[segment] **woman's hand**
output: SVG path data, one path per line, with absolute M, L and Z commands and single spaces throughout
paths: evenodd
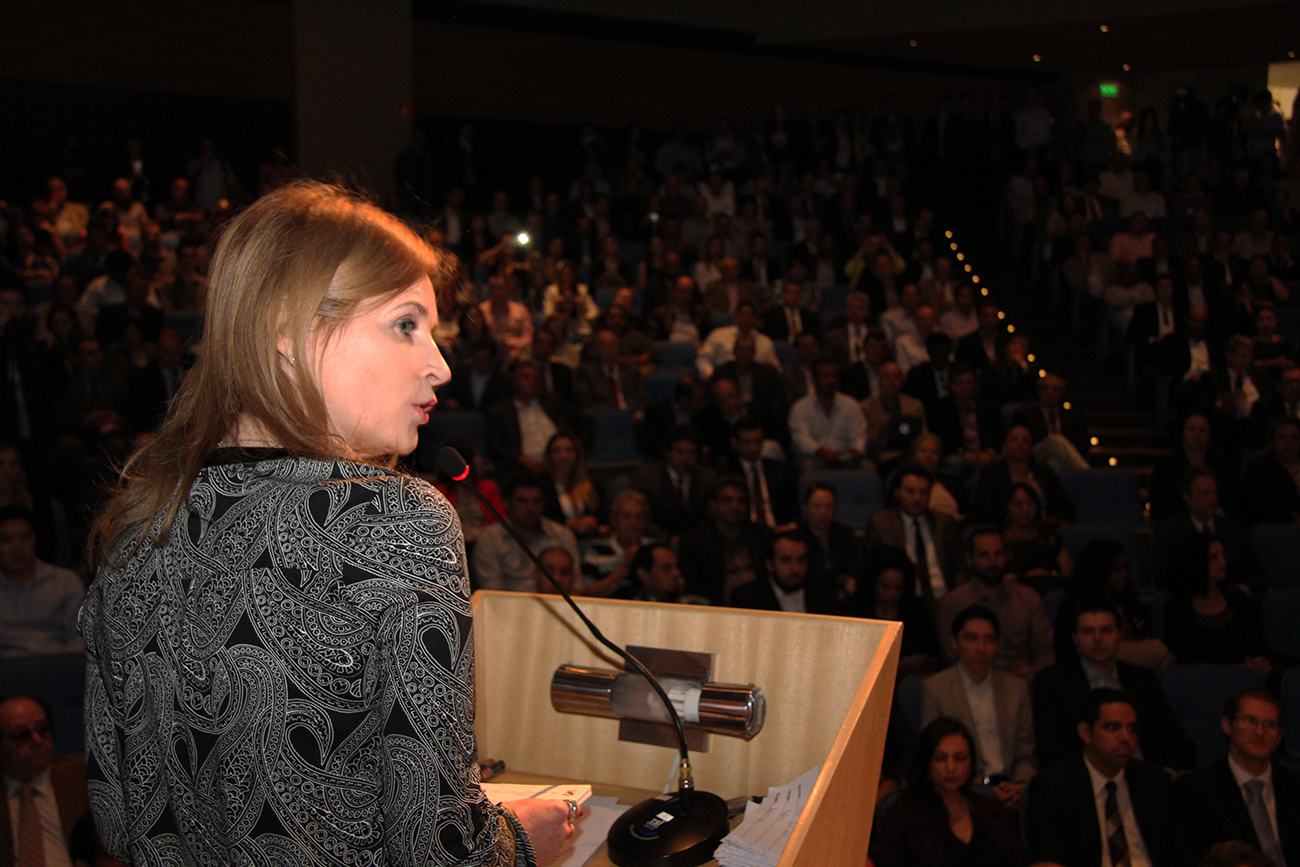
M 528 835 L 535 854 L 537 867 L 544 867 L 555 859 L 563 842 L 573 833 L 574 827 L 569 821 L 569 809 L 564 801 L 533 799 L 525 799 L 502 804 L 515 814 Z

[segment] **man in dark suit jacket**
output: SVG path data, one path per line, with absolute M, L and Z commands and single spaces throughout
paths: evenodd
M 808 569 L 808 544 L 803 535 L 795 530 L 787 530 L 774 537 L 766 564 L 767 576 L 739 586 L 732 591 L 731 603 L 734 607 L 759 610 L 817 614 L 840 614 L 834 595 L 821 586 L 806 584 Z
M 955 588 L 962 562 L 961 544 L 955 520 L 949 515 L 933 511 L 928 506 L 933 479 L 929 471 L 918 465 L 907 465 L 899 469 L 892 478 L 891 490 L 892 506 L 871 516 L 868 522 L 865 547 L 868 552 L 886 546 L 901 547 L 918 567 L 917 594 L 932 604 L 935 597 L 935 584 L 940 578 L 947 589 Z
M 1165 275 L 1157 278 L 1155 286 L 1156 300 L 1134 306 L 1126 337 L 1126 342 L 1138 346 L 1139 360 L 1152 360 L 1154 348 L 1164 337 L 1182 328 L 1185 320 L 1187 305 L 1177 303 L 1174 281 L 1171 276 Z
M 950 387 L 952 340 L 946 333 L 935 331 L 926 338 L 926 348 L 930 360 L 914 366 L 907 372 L 904 388 L 904 393 L 922 400 L 926 407 L 928 420 L 931 408 L 940 400 L 948 396 Z
M 574 404 L 574 396 L 572 380 L 572 369 L 566 364 L 551 360 L 558 346 L 558 340 L 553 332 L 545 328 L 536 328 L 534 333 L 531 349 L 531 358 L 542 374 L 541 394 L 554 394 L 570 404 Z
M 1228 699 L 1221 725 L 1230 742 L 1228 756 L 1180 778 L 1175 786 L 1172 808 L 1174 850 L 1179 864 L 1198 865 L 1213 844 L 1230 840 L 1240 841 L 1259 848 L 1279 867 L 1294 867 L 1300 860 L 1300 774 L 1272 760 L 1282 736 L 1280 701 L 1273 695 L 1261 689 L 1242 690 Z M 1253 789 L 1260 788 L 1260 802 L 1253 812 L 1248 800 Z M 1273 811 L 1267 809 L 1269 798 L 1263 789 L 1271 785 Z
M 647 405 L 643 427 L 643 452 L 653 459 L 660 459 L 666 454 L 671 436 L 675 428 L 690 425 L 692 417 L 703 407 L 705 400 L 705 387 L 694 374 L 688 373 L 682 375 L 676 382 L 672 396 Z
M 649 401 L 640 370 L 635 365 L 619 362 L 620 341 L 617 333 L 609 329 L 602 329 L 593 334 L 592 341 L 594 360 L 581 364 L 574 377 L 574 391 L 577 405 L 584 410 L 597 409 L 619 409 L 631 411 L 638 419 L 643 414 Z
M 808 308 L 801 305 L 802 287 L 797 281 L 788 281 L 783 284 L 780 299 L 780 303 L 771 307 L 763 314 L 759 330 L 776 341 L 792 341 L 795 336 L 804 333 L 820 334 L 820 322 L 818 316 Z M 792 324 L 796 331 L 791 331 Z
M 735 476 L 723 476 L 713 487 L 706 518 L 680 537 L 678 556 L 687 594 L 705 598 L 713 605 L 732 605 L 732 591 L 751 581 L 767 583 L 766 559 L 768 548 L 768 533 L 748 519 L 749 509 L 748 497 L 743 480 Z
M 133 371 L 129 379 L 125 407 L 130 427 L 136 433 L 156 430 L 162 422 L 171 399 L 173 398 L 193 360 L 186 352 L 183 338 L 175 328 L 165 326 L 159 334 L 157 357 L 147 366 Z
M 0 769 L 7 778 L 27 786 L 47 773 L 63 838 L 67 840 L 73 837 L 73 832 L 88 814 L 89 806 L 84 757 L 80 755 L 55 756 L 48 712 L 41 702 L 29 696 L 17 695 L 0 702 L 0 736 L 6 741 L 0 749 Z M 6 790 L 6 808 L 0 811 L 0 867 L 12 867 L 16 864 L 15 854 L 17 829 L 12 826 L 9 794 Z M 63 854 L 64 858 L 94 861 L 93 841 L 77 839 Z M 47 847 L 53 845 L 53 841 L 45 840 Z
M 1202 534 L 1212 535 L 1223 543 L 1229 571 L 1229 582 L 1242 584 L 1247 578 L 1247 565 L 1252 557 L 1250 552 L 1245 528 L 1240 521 L 1230 516 L 1218 514 L 1220 505 L 1218 477 L 1214 470 L 1208 467 L 1190 467 L 1179 481 L 1187 512 L 1166 518 L 1157 525 L 1152 537 L 1151 552 L 1151 567 L 1148 577 L 1158 587 L 1169 590 L 1168 571 L 1173 554 L 1195 535 Z
M 1110 688 L 1091 691 L 1086 715 L 1077 725 L 1079 736 L 1085 745 L 1083 752 L 1039 772 L 1030 783 L 1025 823 L 1031 862 L 1050 862 L 1068 867 L 1096 867 L 1103 863 L 1103 835 L 1106 831 L 1111 863 L 1118 863 L 1140 847 L 1154 867 L 1171 865 L 1169 838 L 1169 797 L 1171 786 L 1168 775 L 1159 768 L 1133 758 L 1137 747 L 1138 716 L 1129 697 Z M 1109 814 L 1122 831 L 1104 826 L 1099 814 Z
M 1005 360 L 1007 336 L 1004 323 L 999 317 L 1000 309 L 997 303 L 990 298 L 984 297 L 977 306 L 978 329 L 957 341 L 954 352 L 955 360 L 969 364 L 981 373 L 981 380 L 986 370 Z
M 749 254 L 741 257 L 740 276 L 742 280 L 754 283 L 765 289 L 773 288 L 785 275 L 785 270 L 779 261 L 769 255 L 769 243 L 767 237 L 759 232 L 751 236 Z
M 784 443 L 789 441 L 788 407 L 779 370 L 771 365 L 755 362 L 755 344 L 752 336 L 741 335 L 737 337 L 734 348 L 735 360 L 718 366 L 714 372 L 714 380 L 735 380 L 748 414 L 757 417 L 762 424 L 766 437 Z
M 640 467 L 632 477 L 631 486 L 645 495 L 650 502 L 652 522 L 674 538 L 697 524 L 703 514 L 714 480 L 712 469 L 698 466 L 700 447 L 699 434 L 689 427 L 679 426 L 672 429 L 668 437 L 666 459 Z
M 1038 402 L 1034 405 L 1019 408 L 1012 416 L 1011 426 L 1023 425 L 1029 429 L 1036 445 L 1053 433 L 1060 434 L 1071 444 L 1081 457 L 1085 458 L 1091 448 L 1087 423 L 1080 409 L 1065 406 L 1065 379 L 1057 374 L 1049 372 L 1038 380 Z
M 821 342 L 815 334 L 805 333 L 795 338 L 794 343 L 795 361 L 782 370 L 781 377 L 785 401 L 788 406 L 815 389 L 814 376 L 814 366 L 821 353 Z
M 1000 414 L 997 406 L 979 397 L 976 373 L 968 364 L 954 364 L 949 375 L 949 395 L 926 407 L 927 427 L 942 439 L 945 454 L 958 454 L 974 469 L 991 462 L 1002 440 Z M 963 419 L 966 413 L 973 413 L 978 443 L 967 443 Z
M 1120 638 L 1118 612 L 1103 602 L 1087 602 L 1077 611 L 1073 625 L 1073 640 L 1079 656 L 1060 661 L 1039 672 L 1034 678 L 1032 692 L 1036 755 L 1040 767 L 1046 767 L 1076 754 L 1082 745 L 1077 734 L 1078 721 L 1082 716 L 1093 688 L 1106 685 L 1120 688 L 1129 695 L 1140 720 L 1138 739 L 1144 759 L 1154 765 L 1182 770 L 1195 766 L 1195 745 L 1183 730 L 1156 676 L 1148 669 L 1117 661 Z
M 483 411 L 500 400 L 509 397 L 511 390 L 511 380 L 500 371 L 497 342 L 486 334 L 471 342 L 469 363 L 457 366 L 451 370 L 451 379 L 439 392 L 440 405 L 449 410 L 472 410 Z
M 751 506 L 750 517 L 755 523 L 772 528 L 794 522 L 798 513 L 794 480 L 784 461 L 767 459 L 762 456 L 764 433 L 762 421 L 754 415 L 745 415 L 733 426 L 732 451 L 722 462 L 721 469 L 726 473 L 740 475 L 747 483 Z
M 591 420 L 557 395 L 539 395 L 541 376 L 539 369 L 529 361 L 518 361 L 512 369 L 512 395 L 494 404 L 485 412 L 486 442 L 492 462 L 505 473 L 522 467 L 538 473 L 542 468 L 540 453 L 528 454 L 523 453 L 524 439 L 519 415 L 539 408 L 558 431 L 565 430 L 575 433 L 586 448 L 590 448 L 594 431 Z

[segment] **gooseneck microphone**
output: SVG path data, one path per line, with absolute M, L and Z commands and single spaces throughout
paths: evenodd
M 660 683 L 636 657 L 604 636 L 551 574 L 516 528 L 506 520 L 475 484 L 470 481 L 466 486 L 496 519 L 586 626 L 596 640 L 624 660 L 625 664 L 646 679 L 665 707 L 674 727 L 679 746 L 678 791 L 673 795 L 661 795 L 642 802 L 626 811 L 611 828 L 606 842 L 611 860 L 620 867 L 691 867 L 708 861 L 717 845 L 729 830 L 726 802 L 716 794 L 695 790 L 684 728 L 679 714 Z M 444 447 L 437 453 L 438 468 L 455 482 L 469 482 L 470 469 L 462 455 L 452 447 Z

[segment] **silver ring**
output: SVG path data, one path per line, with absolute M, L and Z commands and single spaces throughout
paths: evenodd
M 566 804 L 568 811 L 568 821 L 571 825 L 575 821 L 579 814 L 579 808 L 577 802 L 571 799 L 564 799 L 564 803 Z

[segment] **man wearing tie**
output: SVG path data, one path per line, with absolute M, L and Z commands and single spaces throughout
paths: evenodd
M 903 548 L 917 569 L 917 593 L 931 607 L 955 585 L 961 560 L 959 537 L 955 520 L 949 515 L 933 511 L 928 507 L 933 478 L 928 470 L 918 464 L 901 467 L 894 475 L 891 486 L 892 506 L 873 515 L 868 521 L 865 546 L 868 552 L 884 546 Z
M 648 399 L 639 369 L 635 365 L 618 362 L 620 344 L 618 335 L 611 329 L 601 329 L 591 338 L 594 360 L 584 363 L 577 371 L 574 378 L 575 399 L 583 410 L 626 410 L 633 413 L 634 418 L 640 418 L 644 413 Z
M 781 303 L 768 309 L 764 314 L 760 331 L 776 341 L 785 341 L 794 342 L 799 335 L 805 333 L 818 334 L 819 325 L 816 315 L 809 309 L 801 305 L 802 287 L 797 281 L 786 281 L 783 285 L 781 293 Z
M 1032 862 L 1052 862 L 1067 867 L 1163 867 L 1169 863 L 1169 778 L 1163 770 L 1136 759 L 1138 718 L 1131 700 L 1124 693 L 1111 689 L 1091 690 L 1085 718 L 1076 726 L 1084 747 L 1083 752 L 1039 772 L 1030 783 L 1025 823 Z
M 750 494 L 750 518 L 755 524 L 771 529 L 790 523 L 795 519 L 796 495 L 792 479 L 783 461 L 762 458 L 764 428 L 761 420 L 755 416 L 747 414 L 733 425 L 732 447 L 734 453 L 724 462 L 725 472 L 738 474 L 745 479 Z
M 1180 863 L 1198 864 L 1214 843 L 1235 839 L 1257 847 L 1279 867 L 1294 867 L 1300 863 L 1300 779 L 1300 775 L 1272 761 L 1282 736 L 1282 708 L 1278 698 L 1263 689 L 1250 689 L 1237 692 L 1227 700 L 1220 726 L 1229 740 L 1228 756 L 1177 780 L 1171 813 L 1174 823 L 1174 844 Z
M 855 291 L 849 293 L 846 299 L 843 324 L 833 330 L 827 337 L 827 348 L 832 359 L 842 366 L 850 365 L 864 360 L 863 344 L 866 339 L 872 314 L 872 303 L 870 298 L 865 292 Z

